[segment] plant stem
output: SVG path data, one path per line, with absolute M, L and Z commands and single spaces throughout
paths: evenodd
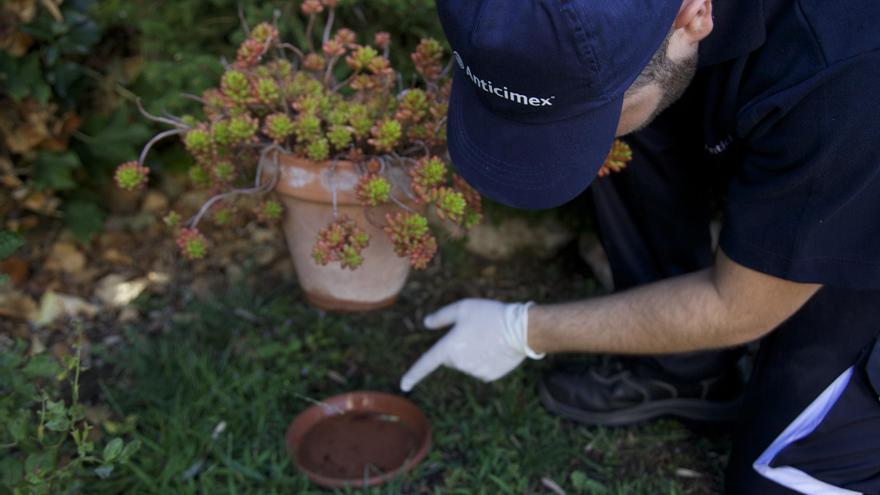
M 328 87 L 331 81 L 331 78 L 333 74 L 333 70 L 335 65 L 340 58 L 337 56 L 333 56 L 328 62 L 326 71 L 324 77 L 324 83 L 325 87 Z
M 289 43 L 281 43 L 280 46 L 281 48 L 286 49 L 291 51 L 298 56 L 301 61 L 304 60 L 305 56 L 301 50 L 293 45 Z
M 76 347 L 76 354 L 74 379 L 72 383 L 72 387 L 71 408 L 75 407 L 78 403 L 79 393 L 79 382 L 81 367 L 82 336 L 82 327 L 78 325 L 78 335 Z
M 191 93 L 181 93 L 181 96 L 184 98 L 196 101 L 204 105 L 205 101 L 202 97 Z
M 181 135 L 187 132 L 187 129 L 172 129 L 163 132 L 153 137 L 144 147 L 138 160 L 138 165 L 143 166 L 146 157 L 153 145 L 165 138 L 176 135 Z
M 246 20 L 244 12 L 244 8 L 243 3 L 239 3 L 238 8 L 238 15 L 242 28 L 246 35 L 250 35 L 250 29 Z
M 188 129 L 188 127 L 183 124 L 173 120 L 166 118 L 156 116 L 149 113 L 143 106 L 139 97 L 135 101 L 138 108 L 142 115 L 146 118 L 150 120 L 158 123 L 162 123 L 173 126 L 179 128 L 184 128 Z
M 328 42 L 332 28 L 335 18 L 335 8 L 331 8 L 329 11 L 328 18 L 324 28 L 322 39 L 322 45 Z
M 311 52 L 314 50 L 313 45 L 312 35 L 314 26 L 316 19 L 316 14 L 310 14 L 308 21 L 306 30 L 305 35 L 308 51 Z
M 210 208 L 218 202 L 224 199 L 238 195 L 247 194 L 255 194 L 268 192 L 274 189 L 280 174 L 280 168 L 278 162 L 278 153 L 286 150 L 274 144 L 265 148 L 261 153 L 255 177 L 255 185 L 251 188 L 234 189 L 227 192 L 218 194 L 208 199 L 194 216 L 187 223 L 190 228 L 195 228 Z M 265 165 L 265 157 L 270 151 L 275 151 L 273 160 L 275 174 L 271 180 L 265 184 L 261 184 L 262 180 L 262 175 Z
M 394 203 L 403 209 L 409 212 L 414 213 L 414 210 L 413 210 L 400 201 L 392 194 L 390 194 L 389 197 Z
M 358 72 L 352 72 L 352 73 L 349 77 L 342 81 L 332 88 L 332 91 L 335 92 L 339 90 L 347 85 L 351 83 L 356 76 Z

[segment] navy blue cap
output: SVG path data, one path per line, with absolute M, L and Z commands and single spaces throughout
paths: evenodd
M 558 206 L 574 198 L 589 186 L 609 152 L 619 121 L 624 93 L 667 37 L 683 0 L 437 0 L 439 16 L 455 57 L 455 72 L 449 106 L 448 143 L 453 164 L 466 181 L 484 195 L 503 204 L 522 209 L 543 209 Z

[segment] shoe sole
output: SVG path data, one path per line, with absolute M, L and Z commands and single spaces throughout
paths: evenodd
M 542 403 L 548 410 L 561 416 L 584 424 L 602 426 L 622 426 L 646 421 L 666 416 L 672 416 L 705 422 L 729 422 L 737 418 L 741 403 L 739 399 L 731 402 L 713 403 L 708 403 L 704 400 L 692 399 L 671 399 L 648 402 L 628 409 L 612 412 L 587 412 L 562 403 L 553 398 L 542 381 L 539 385 L 539 396 Z

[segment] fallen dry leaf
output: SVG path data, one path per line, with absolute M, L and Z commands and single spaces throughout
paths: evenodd
M 19 319 L 28 319 L 31 314 L 35 311 L 37 306 L 33 299 L 21 292 L 11 287 L 0 288 L 0 316 L 8 318 Z
M 19 104 L 11 105 L 4 101 L 4 105 L 0 106 L 2 113 L 0 120 L 0 130 L 6 137 L 5 142 L 8 148 L 14 153 L 23 154 L 34 149 L 50 136 L 49 122 L 53 117 L 56 107 L 52 105 L 42 105 L 33 99 L 28 99 Z
M 55 293 L 54 291 L 48 291 L 42 295 L 38 309 L 30 316 L 30 322 L 37 327 L 42 327 L 62 318 L 81 316 L 92 317 L 96 315 L 99 308 L 76 296 Z
M 51 249 L 46 261 L 46 269 L 54 271 L 61 271 L 71 273 L 75 273 L 81 271 L 84 267 L 86 263 L 86 257 L 71 243 L 62 241 L 54 244 Z
M 46 215 L 50 215 L 56 211 L 60 205 L 60 199 L 50 194 L 39 191 L 27 190 L 27 196 L 20 201 L 23 207 L 34 212 Z
M 14 256 L 1 261 L 0 262 L 0 273 L 5 274 L 9 276 L 11 285 L 15 287 L 21 287 L 23 283 L 27 280 L 29 269 L 27 261 L 23 257 Z
M 23 183 L 18 177 L 10 160 L 4 157 L 0 156 L 0 185 L 4 186 L 10 189 L 17 189 L 22 187 Z
M 15 14 L 21 22 L 28 23 L 33 19 L 36 13 L 36 0 L 8 0 L 5 3 L 4 8 Z
M 58 5 L 60 5 L 63 0 L 57 0 L 57 2 L 52 0 L 40 0 L 40 3 L 49 11 L 50 15 L 54 18 L 56 22 L 63 22 L 63 18 Z
M 33 38 L 20 31 L 16 31 L 0 37 L 0 49 L 5 51 L 14 57 L 20 57 L 26 54 L 28 50 L 33 43 Z
M 115 248 L 109 248 L 102 253 L 102 258 L 106 261 L 112 264 L 123 265 L 127 266 L 132 265 L 134 261 L 132 257 L 126 254 Z
M 114 308 L 125 306 L 136 298 L 148 287 L 150 282 L 147 278 L 139 278 L 128 281 L 124 276 L 116 274 L 104 276 L 97 284 L 95 291 L 95 297 L 105 305 Z

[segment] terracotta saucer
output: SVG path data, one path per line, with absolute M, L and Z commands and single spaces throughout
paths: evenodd
M 379 485 L 410 471 L 425 457 L 431 445 L 431 429 L 426 417 L 413 403 L 403 397 L 379 392 L 351 392 L 326 399 L 300 413 L 289 426 L 285 439 L 287 449 L 295 464 L 306 476 L 318 485 L 330 488 L 366 487 Z

